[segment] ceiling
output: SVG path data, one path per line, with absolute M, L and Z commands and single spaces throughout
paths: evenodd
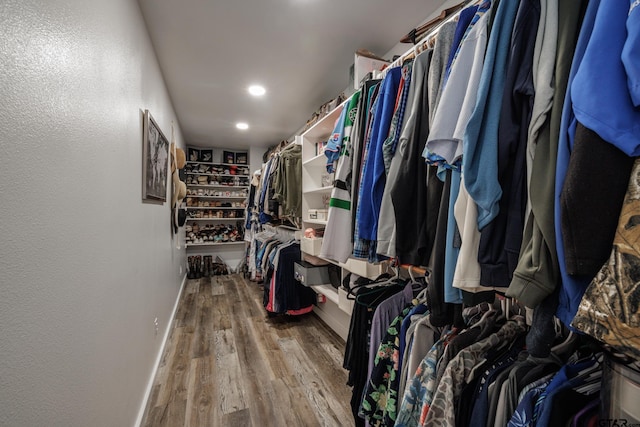
M 138 0 L 143 14 L 186 142 L 190 145 L 235 148 L 262 147 L 273 145 L 294 135 L 323 103 L 335 97 L 349 86 L 349 69 L 354 60 L 354 52 L 361 47 L 380 55 L 388 53 L 408 31 L 438 12 L 445 0 L 150 0 Z M 247 94 L 247 86 L 257 82 L 267 88 L 266 96 L 256 98 Z M 250 124 L 249 130 L 239 131 L 234 127 L 239 120 Z

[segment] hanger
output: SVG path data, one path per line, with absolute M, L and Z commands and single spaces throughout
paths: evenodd
M 411 268 L 409 268 L 408 271 L 412 284 L 414 282 L 416 282 L 416 280 L 413 274 L 413 269 Z
M 394 269 L 391 265 L 387 265 L 387 269 L 391 268 L 394 272 L 393 276 L 388 278 L 384 276 L 384 280 L 380 281 L 376 279 L 372 282 L 360 284 L 349 288 L 347 292 L 347 299 L 355 300 L 356 302 L 360 303 L 358 300 L 358 296 L 363 296 L 378 292 L 383 292 L 385 287 L 390 287 L 399 283 L 400 276 L 399 273 L 399 269 Z M 374 287 L 375 285 L 375 289 L 361 293 L 355 294 L 355 290 L 359 289 L 363 287 Z M 354 298 L 350 298 L 351 295 Z

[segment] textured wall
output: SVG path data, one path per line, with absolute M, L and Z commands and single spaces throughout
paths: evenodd
M 3 0 L 0 4 L 0 237 L 0 426 L 133 426 L 180 286 L 185 260 L 184 250 L 176 250 L 168 226 L 169 206 L 141 203 L 141 111 L 148 107 L 168 138 L 174 113 L 137 4 L 134 0 Z M 159 318 L 159 334 L 155 334 L 153 320 Z M 179 129 L 176 140 L 182 145 Z

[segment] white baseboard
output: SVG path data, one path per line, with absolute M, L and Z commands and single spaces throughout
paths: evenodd
M 184 289 L 187 277 L 185 273 L 182 281 L 178 295 L 165 330 L 163 339 L 159 349 L 153 369 L 149 379 L 147 387 L 139 411 L 134 427 L 140 427 L 141 423 L 142 423 L 145 411 L 151 392 L 153 385 L 163 354 L 165 347 L 174 323 L 173 321 L 175 317 L 181 297 L 181 295 Z

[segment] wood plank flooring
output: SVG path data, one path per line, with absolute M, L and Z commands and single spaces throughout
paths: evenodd
M 262 304 L 262 292 L 257 284 L 244 280 L 239 274 L 187 281 L 155 381 L 142 424 L 149 427 L 170 426 L 258 427 L 339 426 L 354 426 L 350 408 L 351 389 L 346 386 L 347 374 L 342 365 L 345 342 L 313 314 L 296 317 L 284 316 L 269 318 Z

